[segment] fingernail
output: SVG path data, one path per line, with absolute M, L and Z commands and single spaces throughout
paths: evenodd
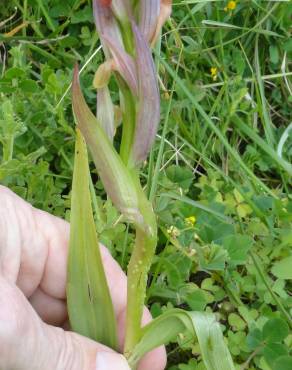
M 130 370 L 130 368 L 124 356 L 121 355 L 116 353 L 106 352 L 98 352 L 96 359 L 96 370 Z

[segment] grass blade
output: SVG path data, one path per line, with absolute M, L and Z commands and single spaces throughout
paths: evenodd
M 216 211 L 209 207 L 197 201 L 195 201 L 186 196 L 182 195 L 179 195 L 172 192 L 168 192 L 170 193 L 164 193 L 160 194 L 161 197 L 165 197 L 180 201 L 186 204 L 188 204 L 194 207 L 202 210 L 206 212 L 211 214 L 224 222 L 232 224 L 233 223 L 233 219 L 221 213 Z
M 268 144 L 273 148 L 275 141 L 273 133 L 274 128 L 273 127 L 273 123 L 272 125 L 270 114 L 268 110 L 268 104 L 265 95 L 265 89 L 261 74 L 261 70 L 259 58 L 259 40 L 258 35 L 256 39 L 255 50 L 255 61 L 256 75 L 258 84 L 259 96 L 258 100 L 259 110 L 259 114 L 261 115 L 261 119 L 263 124 L 265 134 Z
M 292 176 L 292 165 L 281 157 L 278 154 L 273 148 L 271 145 L 270 145 L 263 139 L 253 130 L 238 117 L 240 116 L 235 115 L 232 117 L 233 121 L 239 130 L 242 136 L 245 138 L 245 135 L 251 139 L 256 145 L 268 155 L 269 155 L 272 160 L 276 163 L 291 176 Z

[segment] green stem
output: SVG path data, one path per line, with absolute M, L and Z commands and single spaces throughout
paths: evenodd
M 94 210 L 95 220 L 95 224 L 98 235 L 101 233 L 102 229 L 102 217 L 100 209 L 97 202 L 95 190 L 93 182 L 91 177 L 90 175 L 89 183 L 93 209 Z
M 148 274 L 156 248 L 157 240 L 157 229 L 156 218 L 151 204 L 146 197 L 136 175 L 136 186 L 139 199 L 139 205 L 140 211 L 144 219 L 144 223 L 143 227 L 136 225 L 136 240 L 135 245 L 128 268 L 128 294 L 127 307 L 126 336 L 124 353 L 127 358 L 131 356 L 132 351 L 140 339 L 141 327 L 141 323 L 143 312 L 144 303 L 146 295 L 147 279 Z
M 131 23 L 128 21 L 124 21 L 126 22 L 119 22 L 124 45 L 127 52 L 128 53 L 133 56 L 134 56 L 135 52 L 135 48 L 134 43 L 132 30 Z
M 54 25 L 52 20 L 42 0 L 37 0 L 37 2 L 45 18 L 50 29 L 54 32 L 55 30 L 55 25 Z
M 28 0 L 24 0 L 23 9 L 23 22 L 24 24 L 27 20 L 27 11 L 28 9 L 27 4 L 28 6 L 27 1 Z M 23 36 L 26 36 L 26 27 L 24 27 L 22 31 Z
M 128 166 L 130 161 L 131 149 L 134 137 L 135 128 L 136 122 L 136 104 L 135 99 L 128 86 L 124 82 L 123 80 L 117 77 L 123 98 L 123 124 L 122 137 L 120 151 L 120 155 L 124 163 Z M 135 50 L 131 25 L 128 21 L 124 22 L 120 22 L 120 27 L 125 49 L 130 56 L 134 56 Z
M 129 164 L 131 152 L 131 149 L 133 141 L 135 129 L 136 113 L 135 100 L 129 88 L 125 86 L 122 86 L 124 82 L 120 82 L 120 86 L 124 101 L 123 102 L 124 107 L 123 108 L 123 127 L 121 144 L 120 149 L 120 155 L 122 159 L 126 166 Z

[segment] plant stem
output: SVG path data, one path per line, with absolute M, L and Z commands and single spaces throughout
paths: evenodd
M 124 22 L 120 22 L 120 27 L 125 49 L 129 54 L 133 56 L 135 52 L 135 49 L 133 37 L 131 23 L 128 21 Z
M 47 22 L 49 28 L 54 32 L 55 30 L 55 25 L 54 25 L 52 20 L 42 0 L 37 0 L 37 2 Z
M 136 225 L 136 240 L 135 245 L 128 268 L 128 294 L 127 307 L 126 336 L 124 353 L 127 358 L 131 355 L 133 349 L 139 340 L 140 339 L 141 323 L 146 292 L 147 282 L 147 277 L 155 251 L 157 242 L 157 229 L 156 218 L 151 204 L 146 197 L 140 184 L 137 174 L 135 174 L 137 192 L 139 199 L 139 208 L 144 220 L 144 225 L 143 227 Z
M 123 101 L 122 100 L 123 112 L 123 124 L 122 137 L 120 151 L 120 155 L 124 163 L 128 165 L 130 160 L 131 150 L 135 130 L 136 120 L 136 104 L 135 99 L 129 88 L 122 79 L 117 76 L 117 78 L 121 92 Z M 131 25 L 129 22 L 120 23 L 121 32 L 125 48 L 125 49 L 129 55 L 134 56 L 135 50 Z
M 123 161 L 127 166 L 130 160 L 131 150 L 135 129 L 136 113 L 135 102 L 134 98 L 129 88 L 125 86 L 123 86 L 123 82 L 120 82 L 120 86 L 123 98 L 123 127 L 121 144 L 120 149 L 120 155 Z

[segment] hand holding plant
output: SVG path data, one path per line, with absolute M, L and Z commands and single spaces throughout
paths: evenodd
M 147 277 L 155 252 L 157 241 L 157 230 L 156 217 L 151 204 L 144 193 L 139 177 L 139 168 L 142 162 L 146 160 L 157 133 L 160 115 L 160 102 L 157 75 L 149 46 L 155 43 L 160 33 L 161 27 L 170 14 L 171 0 L 114 0 L 110 1 L 94 0 L 93 5 L 96 24 L 106 58 L 96 73 L 94 83 L 97 90 L 97 118 L 89 109 L 82 94 L 79 83 L 78 68 L 75 68 L 73 82 L 73 109 L 77 124 L 77 135 L 72 196 L 71 225 L 71 243 L 69 265 L 68 299 L 70 320 L 74 330 L 111 347 L 117 350 L 116 326 L 114 312 L 101 262 L 100 252 L 97 248 L 98 242 L 91 206 L 88 161 L 85 141 L 88 146 L 100 177 L 107 194 L 126 220 L 132 223 L 136 231 L 136 241 L 128 268 L 127 314 L 125 346 L 123 352 L 127 358 L 132 369 L 136 369 L 138 362 L 149 351 L 174 339 L 178 334 L 188 332 L 198 339 L 206 369 L 234 369 L 230 355 L 224 343 L 220 327 L 212 315 L 208 314 L 175 310 L 169 311 L 142 329 L 141 321 L 147 285 Z M 108 84 L 112 74 L 116 77 L 120 92 L 120 106 L 123 122 L 121 140 L 116 151 L 117 143 L 113 144 L 116 129 L 113 104 L 111 100 Z
M 7 370 L 17 369 L 22 370 L 101 370 L 109 369 L 129 370 L 125 358 L 107 348 L 82 336 L 62 329 L 67 326 L 66 287 L 66 276 L 69 234 L 69 226 L 67 222 L 40 210 L 34 208 L 7 188 L 0 186 L 0 297 L 0 335 L 1 345 L 0 368 Z M 124 320 L 123 315 L 126 305 L 126 277 L 120 267 L 112 258 L 106 248 L 101 247 L 101 255 L 111 294 L 118 318 L 119 336 L 122 337 L 124 330 Z M 163 352 L 156 352 L 144 359 L 139 370 L 163 370 L 165 361 Z M 151 318 L 149 313 L 145 308 L 144 313 L 144 321 L 148 322 Z

